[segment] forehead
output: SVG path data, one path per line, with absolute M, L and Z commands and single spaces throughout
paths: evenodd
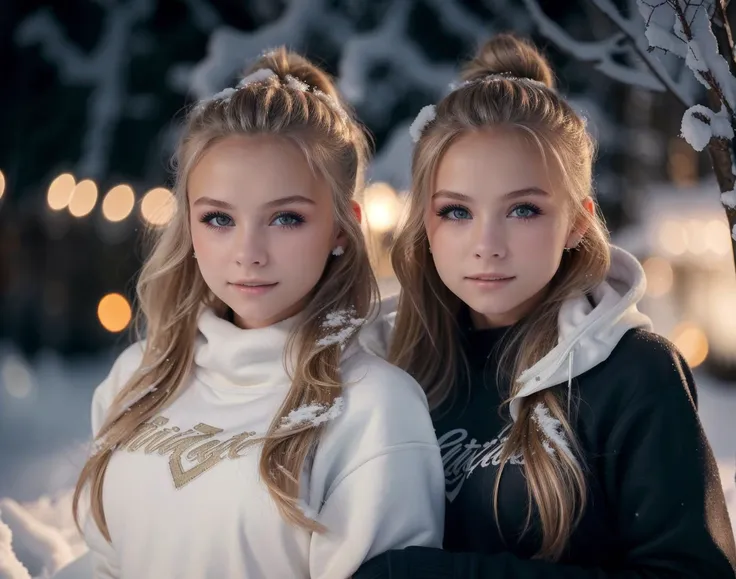
M 188 191 L 191 201 L 203 195 L 221 197 L 232 203 L 245 199 L 266 201 L 271 198 L 297 194 L 317 198 L 324 183 L 311 169 L 301 148 L 294 142 L 286 138 L 272 135 L 239 135 L 226 137 L 210 145 L 190 172 L 188 180 Z
M 494 128 L 467 132 L 458 137 L 449 147 L 439 162 L 435 173 L 434 190 L 446 190 L 473 196 L 481 195 L 501 196 L 512 191 L 529 188 L 539 188 L 551 193 L 557 189 L 556 182 L 538 145 L 527 135 L 520 130 Z

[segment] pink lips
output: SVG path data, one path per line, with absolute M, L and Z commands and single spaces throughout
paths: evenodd
M 492 275 L 483 274 L 483 275 L 469 277 L 465 278 L 482 288 L 492 289 L 493 288 L 499 288 L 504 286 L 516 278 L 513 276 L 507 276 L 490 274 Z
M 240 293 L 248 295 L 263 295 L 275 287 L 278 283 L 252 282 L 244 282 L 242 283 L 231 283 L 230 286 Z

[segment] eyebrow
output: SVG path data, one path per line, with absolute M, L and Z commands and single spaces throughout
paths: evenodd
M 527 195 L 535 195 L 549 197 L 550 193 L 538 187 L 528 187 L 506 193 L 504 197 L 508 199 L 513 199 Z M 472 200 L 470 196 L 457 192 L 446 190 L 439 190 L 432 195 L 433 200 L 438 197 L 445 197 L 465 202 Z
M 265 207 L 270 208 L 295 203 L 300 203 L 304 204 L 315 205 L 315 201 L 307 197 L 300 195 L 293 195 L 273 200 L 265 204 Z M 233 205 L 224 201 L 205 196 L 199 198 L 194 202 L 193 206 L 202 205 L 208 205 L 230 210 L 234 209 Z

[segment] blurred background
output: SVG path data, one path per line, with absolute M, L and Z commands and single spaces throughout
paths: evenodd
M 234 83 L 239 71 L 263 51 L 283 43 L 325 66 L 375 137 L 376 152 L 363 205 L 384 291 L 397 289 L 385 256 L 408 188 L 412 144 L 407 130 L 421 106 L 438 101 L 456 77 L 458 63 L 494 32 L 515 31 L 543 46 L 557 69 L 560 89 L 586 118 L 601 148 L 596 166 L 596 194 L 616 243 L 635 253 L 646 269 L 650 289 L 641 308 L 655 320 L 655 330 L 674 341 L 697 372 L 702 420 L 721 466 L 726 492 L 732 502 L 736 431 L 730 416 L 736 408 L 736 280 L 729 230 L 708 156 L 694 151 L 680 136 L 684 93 L 702 103 L 706 92 L 677 58 L 641 50 L 645 26 L 634 0 L 69 0 L 62 2 L 3 0 L 0 10 L 0 51 L 5 60 L 0 110 L 0 495 L 25 504 L 27 512 L 73 537 L 59 497 L 72 486 L 87 447 L 90 397 L 116 355 L 130 342 L 134 282 L 146 251 L 140 239 L 146 227 L 165 227 L 172 214 L 169 163 L 185 107 Z M 647 58 L 658 58 L 681 92 L 668 90 L 647 71 Z M 44 562 L 21 546 L 20 553 L 33 574 Z M 623 17 L 626 27 L 602 9 L 605 4 Z M 625 36 L 640 48 L 623 49 Z

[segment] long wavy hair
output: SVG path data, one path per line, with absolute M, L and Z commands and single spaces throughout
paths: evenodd
M 549 168 L 560 175 L 570 202 L 572 222 L 582 224 L 587 230 L 578 248 L 564 255 L 559 269 L 548 285 L 544 299 L 533 312 L 518 323 L 499 353 L 500 366 L 512 381 L 508 404 L 521 387 L 518 376 L 546 355 L 558 341 L 558 314 L 563 301 L 588 291 L 604 280 L 610 265 L 608 233 L 599 214 L 591 215 L 583 204 L 592 193 L 592 163 L 596 149 L 583 120 L 557 92 L 549 62 L 530 44 L 507 33 L 488 40 L 461 72 L 464 83 L 436 104 L 436 116 L 426 127 L 414 150 L 412 165 L 412 188 L 406 220 L 392 247 L 392 264 L 402 287 L 389 359 L 412 375 L 425 388 L 431 408 L 435 409 L 452 394 L 454 381 L 467 374 L 468 364 L 460 345 L 457 317 L 463 304 L 441 281 L 431 256 L 423 219 L 433 188 L 437 168 L 447 150 L 464 133 L 495 128 L 517 132 L 540 150 Z M 586 498 L 585 469 L 564 403 L 552 389 L 524 398 L 518 417 L 509 432 L 494 490 L 494 507 L 497 513 L 499 483 L 508 459 L 518 453 L 523 456 L 529 499 L 526 530 L 530 525 L 534 505 L 541 519 L 542 539 L 537 558 L 559 560 L 583 511 Z M 553 456 L 544 450 L 544 439 L 534 421 L 533 408 L 541 401 L 563 426 L 578 460 L 557 449 Z
M 329 407 L 342 392 L 339 370 L 341 350 L 339 345 L 320 346 L 316 343 L 324 336 L 323 321 L 328 313 L 348 309 L 361 319 L 367 317 L 379 291 L 369 262 L 364 237 L 350 203 L 361 192 L 370 145 L 367 134 L 343 101 L 326 73 L 303 57 L 281 47 L 259 58 L 246 73 L 268 68 L 276 74 L 236 89 L 228 98 L 205 101 L 189 111 L 183 134 L 174 158 L 176 211 L 170 224 L 156 234 L 154 246 L 141 271 L 137 285 L 137 333 L 147 336 L 141 365 L 116 396 L 96 437 L 99 450 L 85 462 L 72 499 L 75 519 L 79 527 L 79 502 L 84 490 L 89 487 L 91 514 L 105 538 L 110 541 L 102 500 L 103 479 L 113 452 L 134 437 L 140 428 L 157 415 L 187 383 L 192 368 L 199 311 L 204 304 L 223 316 L 228 307 L 208 289 L 193 258 L 186 182 L 194 166 L 214 143 L 231 135 L 276 135 L 298 144 L 313 171 L 324 177 L 331 188 L 336 221 L 348 238 L 342 257 L 331 257 L 302 314 L 302 321 L 289 337 L 283 361 L 295 354 L 290 389 L 265 436 L 256 440 L 263 445 L 260 460 L 260 476 L 283 517 L 292 524 L 320 533 L 326 529 L 303 512 L 298 501 L 301 475 L 305 460 L 318 443 L 322 427 L 306 424 L 288 429 L 279 428 L 284 417 L 302 405 L 317 404 Z

